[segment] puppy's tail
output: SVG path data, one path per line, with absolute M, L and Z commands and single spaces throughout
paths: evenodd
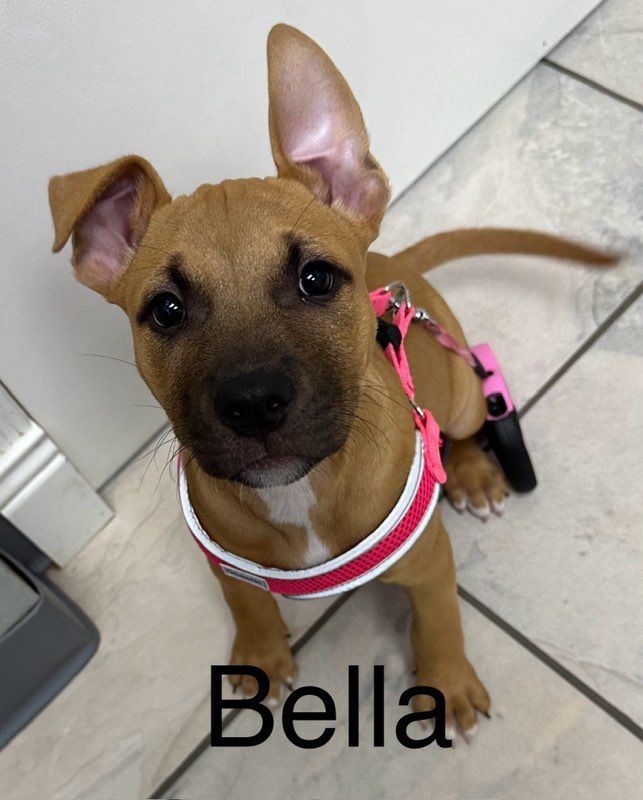
M 458 229 L 429 236 L 397 254 L 395 258 L 401 258 L 410 266 L 421 272 L 426 272 L 448 261 L 468 256 L 484 254 L 529 254 L 578 261 L 598 265 L 612 265 L 618 262 L 620 255 L 603 251 L 553 235 L 529 230 L 497 228 L 480 228 Z

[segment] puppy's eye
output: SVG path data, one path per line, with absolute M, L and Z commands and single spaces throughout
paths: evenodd
M 300 294 L 304 297 L 323 298 L 329 296 L 335 287 L 337 271 L 333 266 L 323 261 L 316 260 L 308 263 L 302 269 L 299 280 L 299 288 Z
M 169 329 L 178 327 L 186 320 L 186 312 L 182 302 L 175 294 L 168 292 L 162 292 L 152 299 L 150 307 L 151 317 L 155 325 L 163 329 Z

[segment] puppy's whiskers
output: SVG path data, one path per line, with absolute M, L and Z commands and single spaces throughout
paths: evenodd
M 137 369 L 137 365 L 133 362 L 106 354 L 83 353 L 80 355 L 87 357 L 94 357 L 106 359 L 132 366 Z
M 149 456 L 148 462 L 139 481 L 139 487 L 141 486 L 153 461 L 156 466 L 156 456 L 162 446 L 171 446 L 179 440 L 173 435 L 173 428 L 167 428 L 160 436 L 158 441 L 153 448 L 140 456 L 133 461 L 132 464 L 137 464 L 145 458 Z M 172 438 L 168 440 L 168 436 L 172 436 Z

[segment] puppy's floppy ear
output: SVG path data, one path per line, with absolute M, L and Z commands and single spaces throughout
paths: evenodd
M 72 261 L 77 278 L 87 286 L 107 295 L 113 282 L 124 270 L 144 234 L 153 211 L 159 206 L 168 203 L 171 199 L 156 171 L 146 160 L 136 156 L 126 156 L 103 166 L 52 178 L 49 183 L 49 199 L 55 230 L 54 252 L 58 252 L 72 235 L 73 252 Z
M 369 140 L 360 109 L 348 85 L 330 59 L 316 43 L 295 28 L 280 23 L 272 28 L 268 38 L 269 118 L 272 153 L 280 176 L 294 178 L 304 183 L 323 201 L 367 223 L 375 236 L 389 199 L 390 193 L 387 178 L 369 151 Z

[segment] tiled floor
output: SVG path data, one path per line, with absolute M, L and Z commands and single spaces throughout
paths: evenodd
M 643 717 L 640 475 L 643 300 L 632 302 L 643 275 L 643 116 L 635 104 L 643 100 L 642 0 L 609 0 L 480 122 L 397 202 L 386 219 L 377 248 L 391 253 L 425 234 L 454 227 L 493 225 L 532 227 L 563 233 L 625 252 L 617 269 L 600 270 L 528 257 L 481 257 L 447 264 L 429 276 L 456 311 L 472 341 L 491 340 L 500 356 L 519 404 L 528 408 L 523 424 L 540 478 L 539 490 L 527 497 L 511 498 L 503 518 L 482 523 L 444 509 L 458 561 L 460 584 L 474 600 L 462 602 L 469 651 L 494 698 L 493 720 L 483 723 L 472 746 L 407 752 L 397 742 L 389 725 L 383 752 L 368 745 L 368 703 L 363 710 L 364 745 L 352 751 L 346 747 L 344 688 L 347 663 L 361 663 L 365 698 L 373 663 L 385 663 L 393 707 L 400 690 L 410 684 L 406 605 L 398 590 L 378 584 L 359 589 L 305 644 L 298 655 L 302 682 L 326 686 L 338 700 L 338 731 L 329 746 L 311 755 L 286 743 L 279 729 L 266 745 L 252 750 L 204 751 L 163 794 L 175 798 L 256 798 L 257 775 L 261 776 L 261 797 L 449 798 L 637 798 L 643 795 L 640 744 L 631 730 Z M 0 756 L 3 797 L 16 798 L 148 797 L 197 746 L 208 731 L 208 665 L 226 660 L 233 630 L 217 586 L 182 528 L 170 473 L 141 462 L 130 466 L 107 491 L 118 516 L 58 578 L 66 591 L 92 615 L 103 635 L 101 650 L 79 677 Z M 329 603 L 283 603 L 295 638 L 307 630 Z M 242 715 L 229 726 L 240 729 L 251 722 Z

